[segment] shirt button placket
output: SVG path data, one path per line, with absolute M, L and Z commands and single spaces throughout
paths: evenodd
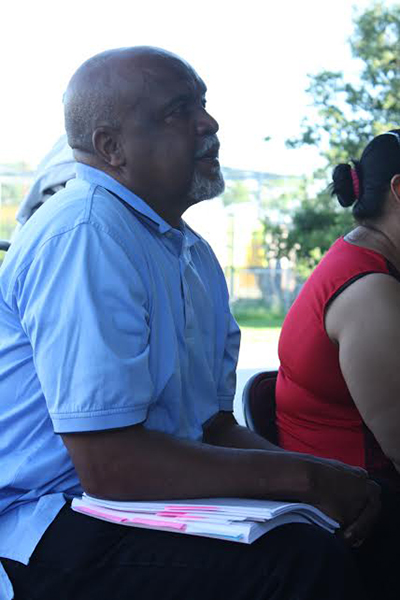
M 191 259 L 191 255 L 189 247 L 188 247 L 186 238 L 183 238 L 182 249 L 180 258 L 181 266 L 181 271 L 182 285 L 184 305 L 185 319 L 185 332 L 187 337 L 189 337 L 189 334 L 193 327 L 193 317 L 194 317 L 192 304 L 190 290 L 185 277 L 185 272 L 189 265 Z

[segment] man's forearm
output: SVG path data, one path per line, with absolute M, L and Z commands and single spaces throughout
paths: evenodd
M 137 426 L 116 431 L 82 434 L 70 434 L 63 437 L 79 475 L 85 491 L 93 495 L 121 500 L 229 496 L 261 498 L 283 498 L 313 502 L 313 492 L 308 463 L 299 456 L 281 452 L 267 452 L 263 449 L 242 449 L 214 446 L 207 443 L 187 441 Z
M 203 429 L 204 433 L 203 438 L 204 442 L 214 445 L 227 447 L 249 449 L 257 449 L 277 451 L 283 451 L 280 447 L 273 444 L 266 439 L 247 428 L 238 424 L 231 412 L 219 412 L 210 419 L 205 425 Z

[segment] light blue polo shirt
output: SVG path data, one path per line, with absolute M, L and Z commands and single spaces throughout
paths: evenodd
M 218 263 L 208 244 L 182 221 L 180 229 L 172 228 L 138 197 L 105 173 L 78 163 L 77 176 L 40 208 L 21 230 L 7 254 L 0 273 L 0 555 L 26 564 L 40 539 L 65 502 L 65 497 L 83 493 L 77 475 L 59 433 L 108 429 L 142 423 L 148 428 L 197 441 L 202 438 L 202 424 L 219 410 L 232 411 L 240 333 L 229 309 L 225 279 Z M 0 565 L 0 599 L 12 599 L 10 582 Z

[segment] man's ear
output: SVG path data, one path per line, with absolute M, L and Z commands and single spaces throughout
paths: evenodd
M 117 130 L 110 127 L 97 127 L 92 134 L 92 141 L 95 152 L 107 165 L 114 167 L 119 167 L 125 163 L 125 157 L 120 142 L 120 137 Z
M 391 191 L 395 199 L 400 203 L 400 174 L 395 174 L 392 178 L 390 183 Z

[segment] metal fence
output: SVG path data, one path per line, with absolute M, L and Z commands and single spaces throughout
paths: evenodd
M 283 268 L 279 266 L 275 268 L 244 268 L 226 267 L 225 274 L 230 295 L 231 302 L 244 301 L 257 301 L 261 303 L 269 310 L 286 313 L 289 309 L 299 292 L 303 283 L 303 281 L 294 270 L 293 268 Z

